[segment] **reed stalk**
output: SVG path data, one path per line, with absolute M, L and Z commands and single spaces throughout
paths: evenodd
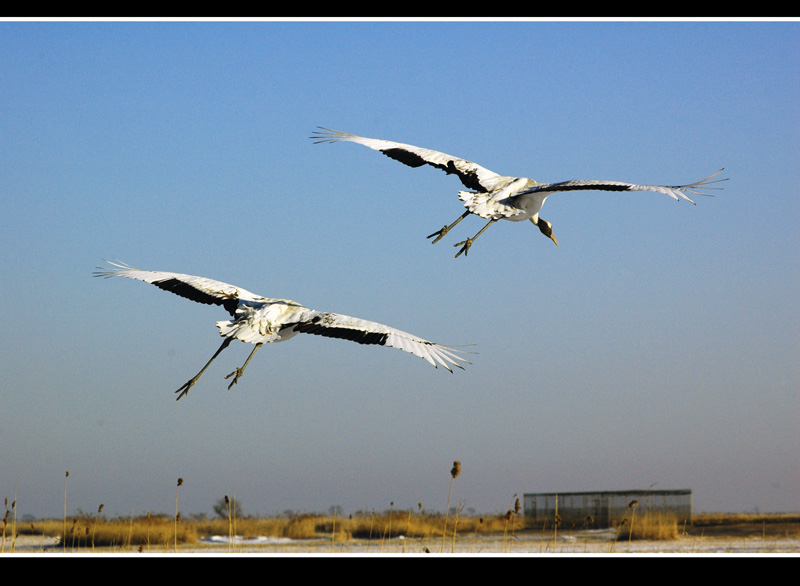
M 236 513 L 236 489 L 234 486 L 233 497 L 231 504 L 231 512 L 229 513 L 229 517 L 232 521 L 231 520 L 232 543 L 232 551 L 235 551 L 235 541 L 237 533 L 237 527 L 236 523 L 237 518 Z
M 63 529 L 62 544 L 62 548 L 66 548 L 66 521 L 67 499 L 67 483 L 69 476 L 69 471 L 67 470 L 65 475 L 63 507 Z
M 483 524 L 484 522 L 483 517 L 479 517 L 478 522 L 474 527 L 473 538 L 470 553 L 474 553 L 474 548 L 477 537 L 479 526 Z
M 590 527 L 594 520 L 592 516 L 588 515 L 584 521 L 584 532 L 585 530 L 584 538 L 584 554 L 587 548 L 588 542 L 588 531 Z
M 555 495 L 555 515 L 554 522 L 553 545 L 553 552 L 555 553 L 557 549 L 557 538 L 558 526 L 560 525 L 561 519 L 560 515 L 558 513 L 558 495 Z
M 224 503 L 226 507 L 228 530 L 228 551 L 232 553 L 232 548 L 234 532 L 231 517 L 231 510 L 232 508 L 230 499 L 228 495 L 224 495 Z
M 384 527 L 384 530 L 381 541 L 381 553 L 383 550 L 384 545 L 387 535 L 387 530 L 388 532 L 389 539 L 391 539 L 391 528 L 392 518 L 393 506 L 394 502 L 392 500 L 390 503 L 390 510 L 388 524 L 388 529 Z
M 633 500 L 627 505 L 631 510 L 631 522 L 629 528 L 628 552 L 630 552 L 631 543 L 633 528 L 635 513 L 636 507 L 638 504 L 638 500 Z
M 614 538 L 610 546 L 610 552 L 614 551 L 616 543 L 617 543 L 620 532 L 623 526 L 624 526 L 628 523 L 628 519 L 624 516 L 619 523 L 616 529 Z
M 15 552 L 17 533 L 16 525 L 17 515 L 17 509 L 16 505 L 17 499 L 17 490 L 15 486 L 14 496 L 14 500 L 12 502 L 11 508 L 13 512 L 12 519 L 12 543 L 11 550 L 13 554 Z
M 93 553 L 95 550 L 95 542 L 96 528 L 98 517 L 95 517 L 93 524 L 92 533 L 91 545 Z M 97 511 L 98 516 L 101 514 L 104 507 L 104 504 L 101 503 L 98 508 L 98 513 Z
M 515 529 L 517 524 L 516 520 L 519 516 L 519 514 L 521 509 L 521 505 L 519 499 L 520 498 L 516 498 L 513 509 L 514 516 L 512 519 L 512 532 L 509 550 L 510 552 L 513 547 L 513 545 L 515 538 Z
M 451 498 L 454 479 L 460 474 L 461 466 L 460 461 L 455 461 L 451 470 L 451 477 L 446 509 L 442 540 L 441 552 L 443 553 L 445 544 L 447 525 Z
M 333 517 L 331 533 L 331 553 L 334 553 L 335 546 L 336 514 L 336 508 L 334 508 L 333 511 Z
M 183 478 L 178 478 L 176 489 L 175 506 L 174 529 L 174 549 L 177 553 L 177 529 L 179 513 L 178 510 L 178 494 L 180 486 L 182 485 L 184 481 Z
M 505 552 L 507 547 L 507 542 L 508 524 L 510 520 L 513 512 L 509 509 L 504 517 L 505 519 L 503 534 L 501 545 L 501 552 Z
M 460 503 L 456 508 L 456 512 L 453 530 L 452 548 L 451 552 L 455 554 L 455 549 L 457 529 L 458 525 L 460 512 L 463 506 L 463 503 Z
M 5 513 L 3 518 L 2 541 L 0 541 L 0 553 L 4 553 L 5 549 L 5 545 L 6 529 L 8 522 L 9 513 L 8 506 L 8 502 L 7 497 L 4 502 L 5 506 Z

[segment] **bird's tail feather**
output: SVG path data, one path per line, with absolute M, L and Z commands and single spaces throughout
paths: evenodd
M 243 342 L 256 344 L 257 343 L 273 342 L 278 340 L 279 336 L 275 333 L 271 336 L 267 333 L 261 332 L 256 329 L 247 321 L 234 320 L 226 320 L 215 322 L 222 337 L 234 338 Z

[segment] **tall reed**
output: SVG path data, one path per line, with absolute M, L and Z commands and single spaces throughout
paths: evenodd
M 445 544 L 447 524 L 451 498 L 454 479 L 458 477 L 460 473 L 461 469 L 461 465 L 460 461 L 454 461 L 453 467 L 450 472 L 451 474 L 450 486 L 448 494 L 447 504 L 446 508 L 444 526 L 443 530 L 441 552 L 443 553 Z
M 336 519 L 336 515 L 337 511 L 335 507 L 333 509 L 333 519 L 331 533 L 331 553 L 334 553 L 335 547 L 335 539 Z
M 610 552 L 614 551 L 616 543 L 618 540 L 621 529 L 629 523 L 627 517 L 623 517 L 620 521 L 616 528 L 615 534 L 613 539 L 610 545 Z
M 470 552 L 474 552 L 474 548 L 477 537 L 479 526 L 483 524 L 484 520 L 482 516 L 478 518 L 478 523 L 474 525 L 473 537 L 472 544 L 470 551 Z
M 558 496 L 556 493 L 555 498 L 555 515 L 554 522 L 553 545 L 553 552 L 556 553 L 557 541 L 557 537 L 558 527 L 561 522 L 561 518 L 558 512 Z
M 232 508 L 230 499 L 228 495 L 224 495 L 224 503 L 226 508 L 228 527 L 228 551 L 231 552 L 232 548 L 233 540 L 235 533 L 233 529 L 232 518 L 232 514 L 231 510 Z
M 177 553 L 177 528 L 179 515 L 178 508 L 178 492 L 180 487 L 184 481 L 182 477 L 179 477 L 177 482 L 175 502 L 174 532 L 174 548 Z
M 507 543 L 508 525 L 512 518 L 513 512 L 509 509 L 504 517 L 505 521 L 504 526 L 503 536 L 501 544 L 501 552 L 505 552 L 507 547 L 508 547 Z
M 62 548 L 66 548 L 66 522 L 67 500 L 67 483 L 69 476 L 69 472 L 67 469 L 65 476 L 64 490 L 63 507 L 63 527 L 62 544 Z
M 634 520 L 636 507 L 639 501 L 637 500 L 633 500 L 627 505 L 631 510 L 631 521 L 629 531 L 628 552 L 630 552 L 630 548 L 633 530 Z
M 12 521 L 12 544 L 11 549 L 14 554 L 16 546 L 17 528 L 16 524 L 17 514 L 17 509 L 16 505 L 17 501 L 17 490 L 15 486 L 14 497 L 11 507 L 13 512 Z
M 237 526 L 237 506 L 236 487 L 234 487 L 232 500 L 231 505 L 231 512 L 230 516 L 232 520 L 231 524 L 233 537 L 234 541 L 234 550 L 236 537 L 238 533 Z M 242 514 L 241 507 L 238 511 L 238 513 L 241 517 Z
M 390 506 L 388 524 L 388 528 L 389 529 L 385 528 L 381 543 L 381 551 L 383 551 L 383 546 L 388 532 L 389 539 L 391 539 L 391 529 L 393 509 L 394 501 L 390 501 Z
M 92 538 L 91 543 L 92 551 L 94 551 L 95 545 L 95 540 L 96 528 L 98 517 L 95 517 L 93 524 L 92 533 Z M 104 507 L 104 504 L 101 503 L 99 506 L 97 514 L 98 514 L 98 516 L 101 514 Z
M 588 532 L 594 520 L 591 515 L 587 515 L 587 516 L 584 520 L 584 524 L 583 528 L 585 532 L 584 535 L 584 554 L 587 548 L 588 543 Z
M 512 525 L 512 536 L 511 541 L 512 545 L 515 538 L 515 531 L 517 524 L 516 520 L 519 516 L 521 509 L 521 504 L 519 498 L 516 498 L 514 505 L 514 515 L 515 513 L 514 521 Z
M 10 512 L 8 508 L 8 500 L 6 496 L 4 503 L 5 507 L 5 513 L 3 518 L 2 541 L 0 541 L 0 553 L 3 553 L 5 551 L 5 547 L 6 527 L 7 527 L 9 514 Z

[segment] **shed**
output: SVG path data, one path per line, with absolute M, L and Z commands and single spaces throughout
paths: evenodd
M 557 513 L 561 519 L 562 526 L 573 527 L 584 527 L 589 526 L 597 528 L 614 526 L 624 517 L 631 515 L 631 503 L 636 501 L 636 515 L 652 512 L 675 514 L 679 523 L 692 523 L 692 494 L 690 489 L 674 489 L 672 490 L 637 490 L 547 493 L 532 493 L 523 495 L 523 511 L 526 517 L 534 521 L 554 520 Z M 586 522 L 591 516 L 591 523 Z

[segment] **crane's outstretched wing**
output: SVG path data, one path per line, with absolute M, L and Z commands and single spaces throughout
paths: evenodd
M 264 298 L 241 288 L 222 282 L 202 277 L 170 272 L 141 270 L 122 263 L 107 261 L 111 267 L 100 267 L 94 272 L 94 276 L 107 278 L 117 276 L 135 279 L 153 284 L 162 289 L 197 302 L 206 304 L 221 305 L 233 316 L 240 300 L 260 301 Z
M 709 194 L 698 191 L 697 188 L 710 189 L 708 185 L 728 180 L 726 179 L 710 180 L 724 170 L 721 169 L 712 175 L 702 180 L 687 185 L 677 186 L 643 185 L 623 182 L 609 181 L 575 180 L 549 184 L 543 184 L 526 190 L 517 194 L 516 197 L 522 197 L 526 195 L 538 193 L 550 193 L 580 190 L 636 191 L 651 191 L 665 194 L 676 200 L 682 198 L 695 205 L 694 201 L 685 195 L 684 191 L 704 196 L 709 196 Z
M 297 304 L 294 308 L 299 314 L 294 322 L 284 324 L 280 331 L 290 333 L 305 333 L 350 340 L 362 344 L 374 344 L 397 348 L 423 358 L 435 367 L 441 365 L 452 373 L 452 366 L 463 368 L 458 361 L 468 363 L 452 347 L 434 343 L 385 325 L 353 317 L 307 309 Z M 240 300 L 262 302 L 268 299 L 232 285 L 206 278 L 171 272 L 140 270 L 125 264 L 107 261 L 112 266 L 100 268 L 93 275 L 97 277 L 111 277 L 120 276 L 139 280 L 153 284 L 160 288 L 197 302 L 224 306 L 235 317 Z M 218 322 L 226 324 L 235 322 Z
M 452 347 L 431 342 L 408 333 L 379 323 L 338 314 L 309 310 L 308 314 L 303 317 L 302 321 L 291 326 L 292 331 L 349 340 L 362 344 L 374 344 L 401 349 L 424 359 L 434 366 L 440 365 L 452 372 L 451 366 L 463 369 L 459 362 L 470 363 L 456 354 L 459 351 Z
M 357 143 L 378 151 L 393 159 L 412 167 L 419 167 L 426 164 L 442 170 L 449 174 L 456 174 L 464 185 L 468 188 L 481 192 L 493 191 L 504 178 L 493 172 L 472 162 L 440 152 L 407 144 L 379 139 L 367 138 L 318 126 L 325 132 L 314 131 L 315 135 L 309 138 L 316 139 L 315 144 L 330 142 L 348 141 Z

